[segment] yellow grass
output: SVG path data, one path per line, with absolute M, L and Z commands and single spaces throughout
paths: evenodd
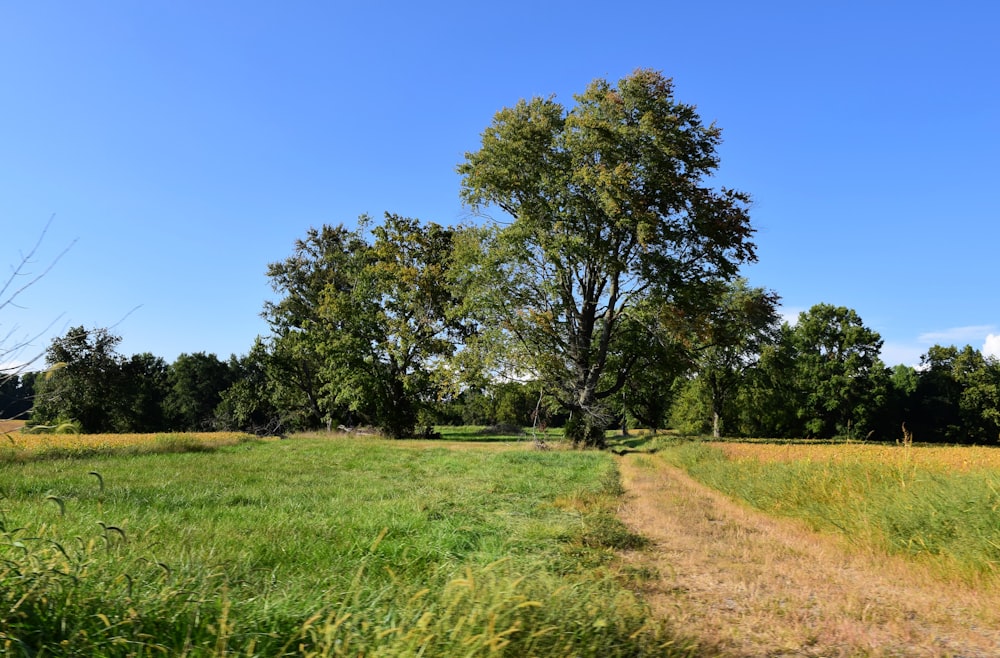
M 964 472 L 988 470 L 1000 470 L 1000 448 L 979 446 L 905 446 L 866 444 L 774 444 L 752 443 L 714 443 L 731 460 L 758 460 L 762 462 L 790 462 L 795 461 L 849 463 L 872 461 L 880 463 L 904 465 L 951 472 Z
M 208 449 L 237 444 L 255 437 L 249 434 L 238 432 L 169 433 L 149 434 L 35 434 L 16 431 L 0 435 L 0 448 L 13 449 L 20 453 L 30 454 L 56 450 L 61 451 L 116 451 L 145 450 L 156 451 L 158 447 L 170 442 L 179 442 L 200 445 Z

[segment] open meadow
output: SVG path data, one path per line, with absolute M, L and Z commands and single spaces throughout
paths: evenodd
M 828 444 L 713 443 L 641 436 L 613 441 L 616 452 L 535 449 L 532 439 L 487 436 L 463 427 L 438 440 L 393 441 L 366 436 L 304 435 L 282 440 L 232 434 L 94 435 L 1 435 L 0 458 L 0 654 L 15 656 L 571 656 L 650 656 L 891 655 L 989 655 L 1000 650 L 997 575 L 1000 559 L 1000 451 L 991 448 Z
M 613 566 L 614 550 L 642 544 L 614 515 L 622 494 L 613 457 L 606 453 L 532 449 L 530 441 L 449 447 L 450 443 L 398 442 L 360 437 L 301 436 L 285 440 L 241 440 L 217 445 L 183 434 L 168 451 L 108 447 L 46 447 L 33 459 L 22 444 L 15 458 L 0 461 L 0 653 L 12 656 L 147 656 L 412 655 L 607 656 L 682 655 L 686 652 L 621 580 Z M 100 439 L 70 436 L 68 442 Z

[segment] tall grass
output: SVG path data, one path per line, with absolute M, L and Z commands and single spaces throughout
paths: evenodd
M 222 447 L 263 440 L 255 435 L 239 432 L 132 434 L 128 433 L 118 434 L 34 433 L 19 431 L 11 431 L 0 434 L 0 463 L 36 461 L 40 460 L 180 452 L 210 452 Z
M 798 450 L 798 459 L 768 460 L 766 450 L 783 450 L 780 446 L 756 446 L 757 456 L 728 459 L 721 448 L 699 443 L 691 443 L 669 448 L 661 454 L 704 483 L 767 512 L 803 519 L 816 529 L 837 532 L 859 547 L 906 555 L 935 565 L 943 576 L 972 580 L 995 578 L 1000 568 L 1000 470 L 950 471 L 925 459 L 913 459 L 912 448 L 898 447 L 893 459 L 886 459 L 883 447 L 873 446 L 867 451 L 853 445 L 848 457 L 831 458 L 825 447 L 810 453 L 809 449 Z M 942 455 L 942 463 L 962 462 L 961 447 L 955 447 L 956 454 Z
M 366 439 L 334 440 L 320 438 L 241 444 L 206 453 L 147 454 L 0 464 L 0 654 L 30 656 L 218 656 L 339 655 L 602 656 L 682 655 L 685 651 L 663 627 L 650 620 L 645 605 L 617 582 L 609 565 L 614 548 L 640 541 L 613 518 L 619 492 L 614 462 L 602 454 L 473 448 L 457 451 Z

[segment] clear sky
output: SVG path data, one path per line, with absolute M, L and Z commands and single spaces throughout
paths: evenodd
M 358 214 L 391 212 L 445 224 L 466 221 L 455 168 L 497 111 L 525 97 L 554 95 L 566 105 L 596 77 L 615 81 L 642 66 L 674 77 L 677 97 L 723 128 L 719 183 L 751 193 L 759 263 L 744 270 L 751 284 L 776 290 L 790 315 L 821 302 L 851 307 L 885 339 L 884 361 L 912 364 L 934 343 L 1000 350 L 1000 305 L 997 269 L 1000 154 L 1000 4 L 994 2 L 798 1 L 470 2 L 105 0 L 87 2 L 0 2 L 0 261 L 6 274 L 54 216 L 32 271 L 39 272 L 69 244 L 77 241 L 48 274 L 0 313 L 0 339 L 32 339 L 37 354 L 70 326 L 113 327 L 124 355 L 148 351 L 171 362 L 181 353 L 243 354 L 267 328 L 258 315 L 270 293 L 265 266 L 286 257 L 309 226 L 354 222 Z

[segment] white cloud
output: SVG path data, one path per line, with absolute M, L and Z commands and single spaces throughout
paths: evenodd
M 918 337 L 918 341 L 929 346 L 935 345 L 963 347 L 974 342 L 978 342 L 985 335 L 996 329 L 993 325 L 957 327 L 946 329 L 941 331 L 924 333 Z
M 1000 358 L 1000 335 L 991 333 L 986 336 L 981 352 L 985 356 L 991 356 L 995 358 Z
M 917 367 L 921 358 L 932 345 L 953 346 L 960 348 L 970 345 L 982 344 L 981 351 L 984 356 L 993 356 L 1000 359 L 1000 334 L 995 333 L 996 325 L 977 325 L 973 326 L 956 327 L 920 334 L 913 342 L 888 342 L 883 345 L 881 356 L 884 363 L 889 366 L 901 364 Z
M 44 369 L 44 362 L 39 358 L 28 360 L 23 360 L 14 358 L 0 362 L 0 376 L 5 375 L 17 374 L 19 375 L 29 371 L 38 371 Z

